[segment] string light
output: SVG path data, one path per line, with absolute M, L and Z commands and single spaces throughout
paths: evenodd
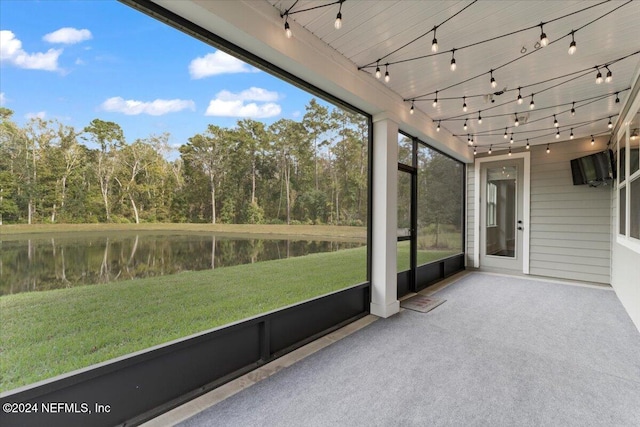
M 451 71 L 455 71 L 457 67 L 455 57 L 455 49 L 452 49 L 452 58 L 450 63 L 450 67 Z
M 414 113 L 414 102 L 413 100 L 411 106 L 410 110 L 410 114 L 413 115 Z
M 532 93 L 531 97 L 531 101 L 529 105 L 529 107 L 532 111 L 535 107 L 534 98 L 534 94 Z
M 388 70 L 388 64 L 386 64 L 385 67 L 385 74 L 384 79 L 385 83 L 388 83 L 390 80 L 390 76 Z
M 607 83 L 611 83 L 612 81 L 612 73 L 608 66 L 605 66 L 606 70 L 607 68 L 607 73 L 605 78 L 605 82 Z
M 595 140 L 593 135 L 591 135 L 591 145 L 594 145 L 595 144 Z
M 467 119 L 465 119 L 463 127 L 464 130 L 467 130 L 468 126 L 467 125 Z
M 518 113 L 514 113 L 515 117 L 514 126 L 517 127 L 519 126 L 519 120 L 517 114 Z
M 568 53 L 569 55 L 573 55 L 576 52 L 577 48 L 574 36 L 575 31 L 572 30 L 571 32 L 572 40 L 569 47 Z
M 574 139 L 573 128 L 571 128 L 570 135 L 570 139 Z
M 527 139 L 526 149 L 529 150 L 530 148 L 529 140 Z
M 558 129 L 556 133 L 555 138 L 558 139 L 560 138 L 560 130 Z
M 518 93 L 517 100 L 517 104 L 521 105 L 523 103 L 523 99 L 521 95 L 521 89 L 522 88 L 518 87 Z
M 493 76 L 493 70 L 490 70 L 491 79 L 490 80 L 490 84 L 492 88 L 496 88 L 497 87 L 497 83 L 494 77 Z
M 549 44 L 549 40 L 547 36 L 544 32 L 543 25 L 543 23 L 540 24 L 541 29 L 540 42 L 541 47 L 545 47 Z
M 503 138 L 506 139 L 508 138 L 507 128 L 505 128 L 505 132 Z
M 477 155 L 477 150 L 475 145 L 474 148 L 474 156 Z
M 468 133 L 468 144 L 471 145 L 473 144 L 473 141 L 470 135 Z
M 286 37 L 290 39 L 292 36 L 292 32 L 289 25 L 287 20 L 285 20 L 284 28 Z
M 339 10 L 336 17 L 334 24 L 335 29 L 339 29 L 338 30 L 342 28 L 342 17 L 341 10 L 342 4 L 344 1 L 345 0 L 340 0 L 340 3 Z
M 609 117 L 608 128 L 611 129 L 613 128 L 613 123 L 612 125 L 611 117 Z
M 616 92 L 616 96 L 615 101 L 616 104 L 620 103 L 619 94 L 620 93 Z
M 574 116 L 575 116 L 575 101 L 572 102 L 571 115 Z
M 512 154 L 511 147 L 509 147 L 508 156 L 511 156 Z
M 437 26 L 434 26 L 433 33 L 434 31 L 434 37 L 432 41 L 431 51 L 434 53 L 438 52 L 438 44 L 437 40 L 436 35 Z
M 433 101 L 432 105 L 435 109 L 438 105 L 438 91 L 435 92 L 435 97 Z
M 490 145 L 488 152 L 488 154 L 491 154 L 492 152 L 492 145 Z
M 381 71 L 379 65 L 380 64 L 376 64 L 376 68 L 375 75 L 377 79 L 380 79 L 381 75 Z
M 478 115 L 478 124 L 482 124 L 481 111 L 482 110 L 479 110 Z
M 557 127 L 555 128 L 559 127 L 559 124 L 556 118 L 556 117 L 555 113 L 553 116 L 554 120 L 554 127 Z
M 468 108 L 467 107 L 466 101 L 466 97 L 467 96 L 463 97 L 463 106 L 462 108 L 463 112 L 467 112 Z
M 513 132 L 512 134 L 511 132 L 510 143 L 511 144 L 515 143 L 514 142 Z
M 440 122 L 439 120 L 436 128 L 437 133 L 438 132 L 440 132 Z
M 603 80 L 602 75 L 598 67 L 596 67 L 598 72 L 597 71 L 596 80 L 596 84 L 601 84 Z
M 546 151 L 547 155 L 548 154 L 550 153 L 550 149 L 549 144 L 547 144 Z

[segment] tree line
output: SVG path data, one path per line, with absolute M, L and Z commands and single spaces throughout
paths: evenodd
M 118 123 L 95 118 L 81 130 L 52 119 L 31 118 L 23 127 L 17 124 L 10 109 L 0 107 L 0 219 L 5 223 L 175 222 L 325 224 L 365 225 L 367 215 L 368 124 L 365 117 L 338 108 L 326 107 L 312 99 L 305 108 L 305 113 L 301 120 L 281 119 L 268 126 L 252 119 L 242 119 L 231 129 L 210 124 L 203 131 L 188 138 L 173 155 L 168 132 L 128 142 Z

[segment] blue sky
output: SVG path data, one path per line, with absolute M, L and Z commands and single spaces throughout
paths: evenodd
M 258 70 L 127 6 L 115 1 L 1 0 L 0 5 L 0 104 L 14 111 L 14 120 L 23 125 L 33 115 L 56 120 L 80 129 L 96 118 L 121 124 L 128 142 L 167 131 L 171 134 L 170 143 L 175 146 L 185 143 L 188 137 L 205 130 L 208 123 L 232 128 L 239 119 L 250 117 L 268 124 L 281 118 L 300 119 L 311 95 L 264 72 Z

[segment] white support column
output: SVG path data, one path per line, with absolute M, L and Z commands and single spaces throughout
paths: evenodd
M 386 115 L 374 116 L 373 131 L 373 172 L 372 253 L 372 291 L 371 314 L 385 318 L 399 312 L 399 302 L 397 298 L 397 262 L 396 258 L 397 242 L 397 173 L 398 125 L 396 121 L 390 120 Z

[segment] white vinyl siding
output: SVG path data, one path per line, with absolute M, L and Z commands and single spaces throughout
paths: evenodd
M 468 267 L 473 267 L 474 263 L 474 244 L 476 237 L 474 234 L 475 221 L 474 216 L 474 200 L 476 188 L 474 181 L 474 164 L 467 164 L 467 194 L 466 201 L 467 205 L 466 210 L 466 231 L 467 239 L 466 248 L 467 252 L 466 257 Z
M 551 153 L 547 154 L 546 147 L 532 147 L 531 162 L 531 200 L 530 213 L 531 217 L 530 274 L 601 283 L 610 283 L 611 185 L 594 188 L 587 185 L 573 186 L 570 161 L 575 158 L 605 150 L 605 140 L 599 140 L 592 146 L 589 139 L 551 145 Z

